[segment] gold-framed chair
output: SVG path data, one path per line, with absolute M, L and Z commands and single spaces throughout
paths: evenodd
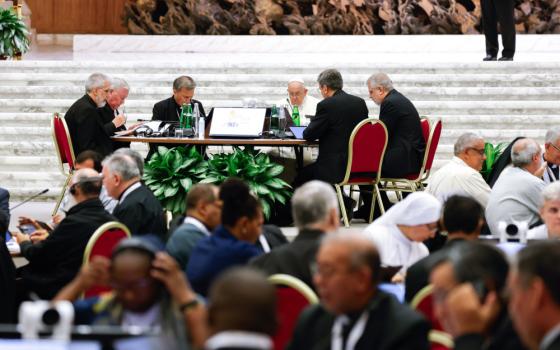
M 376 119 L 369 118 L 362 121 L 355 127 L 350 137 L 348 147 L 348 161 L 344 178 L 341 182 L 334 184 L 342 213 L 345 226 L 348 227 L 349 223 L 343 199 L 342 190 L 343 186 L 370 185 L 373 187 L 372 194 L 372 203 L 370 213 L 369 222 L 372 222 L 376 201 L 379 203 L 382 213 L 384 213 L 384 207 L 380 196 L 378 184 L 380 183 L 382 165 L 388 139 L 388 133 L 384 123 Z
M 440 139 L 442 128 L 442 123 L 440 119 L 438 119 L 431 121 L 424 117 L 421 121 L 422 133 L 426 143 L 426 147 L 420 170 L 418 173 L 410 174 L 402 178 L 380 178 L 382 185 L 380 188 L 381 191 L 395 191 L 399 199 L 402 199 L 401 192 L 413 192 L 424 189 L 424 183 L 427 179 L 431 171 L 437 148 Z M 429 129 L 429 133 L 425 132 Z
M 75 157 L 71 137 L 65 119 L 60 117 L 59 113 L 54 113 L 51 122 L 51 130 L 54 147 L 55 148 L 61 172 L 66 178 L 52 214 L 55 215 L 64 197 L 67 188 L 75 168 Z M 64 169 L 66 164 L 68 169 Z
M 89 240 L 84 251 L 82 266 L 87 266 L 95 256 L 102 256 L 110 258 L 114 247 L 123 239 L 131 237 L 131 234 L 129 230 L 123 223 L 112 221 L 104 224 L 97 228 Z M 101 294 L 110 290 L 110 288 L 103 286 L 94 286 L 83 293 L 85 298 Z

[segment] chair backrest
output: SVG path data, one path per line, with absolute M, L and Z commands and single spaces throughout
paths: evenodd
M 348 160 L 345 177 L 342 183 L 348 183 L 353 177 L 357 176 L 361 177 L 365 175 L 371 176 L 375 173 L 376 181 L 379 181 L 383 159 L 387 145 L 388 139 L 388 133 L 386 127 L 383 122 L 375 119 L 365 119 L 358 124 L 354 129 L 350 137 L 349 141 Z
M 68 128 L 68 127 L 64 119 L 60 117 L 58 113 L 54 113 L 53 117 L 51 121 L 51 130 L 54 144 L 60 164 L 61 170 L 64 174 L 64 164 L 68 164 L 70 172 L 74 169 L 75 163 L 75 157 L 72 142 Z
M 318 303 L 318 298 L 311 288 L 297 278 L 286 274 L 276 274 L 269 277 L 269 281 L 276 286 L 277 300 L 277 305 L 276 307 L 279 325 L 276 333 L 273 339 L 275 350 L 283 350 L 291 338 L 298 318 L 301 312 L 309 305 Z
M 425 150 L 421 168 L 419 173 L 407 176 L 408 180 L 419 181 L 425 181 L 428 177 L 432 167 L 435 155 L 440 138 L 442 129 L 442 123 L 440 119 L 438 119 L 431 123 L 425 119 L 427 121 L 423 123 L 421 121 L 423 136 L 425 136 L 424 133 L 425 124 L 431 125 L 429 135 L 426 142 L 426 148 Z
M 122 239 L 130 237 L 130 232 L 126 226 L 119 222 L 111 221 L 113 222 L 108 222 L 99 227 L 90 238 L 84 252 L 83 261 L 82 265 L 85 266 L 96 256 L 102 256 L 110 258 L 113 249 Z M 84 297 L 88 297 L 95 296 L 110 290 L 110 288 L 106 286 L 94 286 L 84 293 Z
M 435 330 L 431 330 L 428 335 L 428 338 L 431 345 L 431 350 L 450 350 L 454 348 L 454 342 L 452 336 L 449 334 L 441 331 Z
M 434 312 L 433 297 L 433 285 L 428 285 L 420 290 L 413 298 L 410 304 L 411 307 L 416 310 L 420 313 L 425 316 L 432 326 L 432 329 L 439 330 L 443 330 L 441 325 Z
M 427 143 L 429 138 L 430 130 L 430 123 L 428 118 L 426 117 L 422 117 L 420 120 L 422 132 L 422 136 L 423 136 L 425 142 Z

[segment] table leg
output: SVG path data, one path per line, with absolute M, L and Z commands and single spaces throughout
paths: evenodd
M 304 163 L 303 154 L 304 148 L 301 146 L 294 146 L 294 150 L 296 157 L 296 161 L 298 173 L 303 167 L 303 161 Z

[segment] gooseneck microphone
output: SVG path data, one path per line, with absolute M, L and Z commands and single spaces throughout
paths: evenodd
M 20 203 L 9 209 L 10 211 L 17 208 L 26 203 L 32 200 L 37 197 L 46 193 L 50 190 L 49 189 L 45 189 L 40 192 L 26 199 Z

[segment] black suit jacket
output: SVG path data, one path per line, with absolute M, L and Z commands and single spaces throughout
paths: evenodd
M 380 105 L 380 110 L 379 119 L 386 125 L 388 133 L 388 143 L 382 168 L 382 172 L 384 176 L 395 177 L 401 177 L 413 173 L 417 173 L 421 166 L 422 159 L 426 145 L 422 133 L 419 115 L 416 109 L 410 100 L 395 90 L 391 90 Z
M 355 350 L 369 350 L 373 349 L 380 350 L 421 350 L 430 348 L 427 337 L 430 326 L 422 316 L 405 305 L 400 304 L 394 297 L 379 290 L 368 306 L 369 316 L 364 332 L 356 345 Z M 291 343 L 286 349 L 293 350 L 327 350 L 331 348 L 331 331 L 336 317 L 327 311 L 320 305 L 313 305 L 306 309 L 299 318 Z
M 270 247 L 271 250 L 273 250 L 288 243 L 287 239 L 278 226 L 270 224 L 266 224 L 268 225 L 263 225 L 262 229 L 262 233 Z M 258 248 L 265 252 L 259 240 L 257 240 L 256 244 Z
M 93 150 L 99 153 L 103 156 L 109 155 L 113 150 L 112 142 L 108 133 L 106 132 L 99 109 L 91 97 L 86 94 L 75 102 L 68 110 L 65 115 L 65 120 L 68 126 L 73 145 L 74 153 L 76 157 L 82 152 L 86 150 Z
M 117 219 L 128 227 L 132 235 L 136 235 L 153 234 L 159 236 L 164 242 L 166 238 L 166 223 L 164 219 L 164 214 L 163 209 L 159 201 L 147 187 L 143 184 L 128 194 L 124 200 L 115 207 L 113 214 Z
M 348 144 L 351 133 L 357 124 L 368 117 L 368 110 L 365 102 L 362 98 L 345 93 L 343 90 L 338 90 L 334 95 L 319 102 L 317 106 L 316 114 L 303 133 L 303 137 L 308 141 L 319 140 L 319 152 L 317 160 L 314 165 L 314 178 L 320 180 L 330 183 L 339 183 L 344 177 L 348 159 Z
M 315 262 L 315 258 L 319 245 L 320 240 L 323 236 L 324 232 L 317 230 L 309 230 L 305 229 L 300 231 L 294 241 L 286 245 L 254 259 L 250 264 L 264 271 L 267 275 L 280 274 L 287 274 L 295 277 L 301 280 L 313 289 L 312 275 L 310 269 L 311 264 Z
M 97 228 L 108 221 L 116 221 L 116 218 L 105 210 L 100 200 L 96 198 L 82 202 L 71 208 L 64 219 L 45 240 L 34 244 L 28 241 L 21 243 L 21 254 L 29 261 L 28 265 L 22 268 L 22 277 L 28 290 L 36 292 L 42 299 L 50 299 L 55 296 L 58 291 L 73 279 L 81 267 L 84 251 L 89 239 Z
M 546 350 L 560 350 L 560 336 L 557 336 L 554 340 L 549 346 L 544 349 Z
M 5 236 L 3 231 L 0 234 L 0 311 L 0 323 L 2 324 L 13 323 L 16 318 L 16 289 L 15 285 L 16 275 L 16 270 L 11 256 L 5 243 Z M 0 213 L 0 220 L 5 220 L 4 213 Z
M 115 110 L 111 108 L 108 102 L 104 107 L 99 110 L 101 117 L 105 132 L 110 136 L 114 136 L 116 131 L 122 131 L 126 130 L 126 126 L 122 125 L 117 128 L 112 122 L 115 117 Z M 130 147 L 130 142 L 124 142 L 112 141 L 113 150 L 120 148 L 126 147 Z
M 9 200 L 10 196 L 9 192 L 5 189 L 4 188 L 0 188 L 0 211 L 4 212 L 8 219 L 8 224 L 10 219 Z
M 171 97 L 156 103 L 153 108 L 153 113 L 152 120 L 173 121 L 179 121 L 180 109 L 182 107 L 177 104 L 173 96 Z M 194 106 L 196 103 L 199 107 L 199 110 L 202 116 L 206 116 L 202 103 L 198 100 L 192 99 L 191 104 L 194 112 Z
M 450 248 L 465 241 L 461 239 L 454 239 L 447 242 L 443 248 L 418 261 L 408 268 L 407 271 L 405 281 L 405 302 L 410 303 L 416 294 L 423 288 L 429 284 L 429 276 L 433 266 L 441 261 L 446 257 Z

